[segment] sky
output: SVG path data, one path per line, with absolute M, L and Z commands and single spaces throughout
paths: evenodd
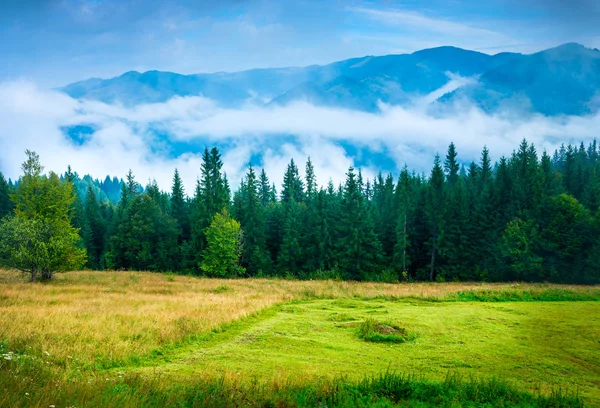
M 188 192 L 192 192 L 201 164 L 201 148 L 173 155 L 168 146 L 181 142 L 222 146 L 224 169 L 235 188 L 250 162 L 264 168 L 277 186 L 291 157 L 302 167 L 310 155 L 320 184 L 343 182 L 348 167 L 361 162 L 364 176 L 372 179 L 383 163 L 392 163 L 397 173 L 406 163 L 413 170 L 428 172 L 436 152 L 443 155 L 450 141 L 456 143 L 461 161 L 477 160 L 485 144 L 495 160 L 510 153 L 524 137 L 535 143 L 539 150 L 553 151 L 563 142 L 591 142 L 600 126 L 600 115 L 551 118 L 535 115 L 519 118 L 487 113 L 471 105 L 456 106 L 445 116 L 430 116 L 425 106 L 446 90 L 437 90 L 411 108 L 383 106 L 380 113 L 370 113 L 313 106 L 302 101 L 285 107 L 247 106 L 235 109 L 222 107 L 203 96 L 177 97 L 163 103 L 145 104 L 133 107 L 70 98 L 52 88 L 92 77 L 110 78 L 131 70 L 144 71 L 153 69 L 185 73 L 232 71 L 261 67 L 296 66 L 323 64 L 351 57 L 411 52 L 428 47 L 451 45 L 493 54 L 504 51 L 530 53 L 571 41 L 600 49 L 600 2 L 595 0 L 532 0 L 524 2 L 513 0 L 340 1 L 336 0 L 271 1 L 267 0 L 176 1 L 156 0 L 25 0 L 0 2 L 0 170 L 8 177 L 18 179 L 25 149 L 37 150 L 46 169 L 61 173 L 70 165 L 81 175 L 88 174 L 103 180 L 106 175 L 124 177 L 130 168 L 142 184 L 153 178 L 168 191 L 174 169 L 178 167 Z M 84 123 L 97 129 L 83 144 L 77 144 L 66 136 L 63 128 Z M 164 140 L 152 128 L 158 122 L 168 139 Z M 360 157 L 365 150 L 373 160 L 366 163 Z M 253 161 L 258 154 L 263 156 L 258 164 Z
M 153 69 L 185 73 L 232 71 L 261 67 L 297 66 L 327 63 L 352 57 L 412 52 L 421 49 L 444 45 L 450 45 L 492 53 L 504 51 L 531 52 L 573 41 L 592 47 L 600 47 L 600 2 L 593 0 L 533 0 L 525 2 L 514 0 L 409 0 L 405 1 L 311 0 L 280 1 L 272 0 L 207 0 L 203 1 L 135 0 L 20 0 L 0 3 L 0 80 L 27 79 L 49 89 L 92 77 L 109 78 L 130 70 L 144 71 Z

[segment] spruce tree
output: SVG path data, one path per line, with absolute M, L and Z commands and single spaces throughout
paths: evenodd
M 278 257 L 278 266 L 281 273 L 290 273 L 298 277 L 303 263 L 303 249 L 301 243 L 304 242 L 302 233 L 301 232 L 302 228 L 303 212 L 302 204 L 297 203 L 293 198 L 288 202 L 284 204 L 284 220 L 282 241 Z M 313 242 L 308 245 L 313 245 Z
M 253 167 L 250 165 L 239 194 L 239 208 L 235 211 L 244 232 L 244 242 L 241 262 L 242 266 L 246 268 L 248 274 L 252 276 L 262 273 L 268 274 L 271 269 L 271 260 L 269 255 L 266 250 L 266 239 L 265 235 L 266 227 L 265 213 L 260 200 L 258 189 L 258 182 Z
M 429 278 L 432 282 L 436 276 L 437 266 L 436 262 L 439 263 L 438 254 L 442 241 L 445 217 L 444 214 L 445 209 L 444 190 L 444 173 L 441 166 L 439 155 L 436 155 L 430 177 L 426 205 L 426 214 L 429 232 L 428 246 L 430 259 L 429 266 Z
M 13 212 L 14 206 L 10 198 L 10 195 L 13 189 L 10 187 L 3 174 L 0 171 L 0 219 L 5 216 Z
M 284 176 L 281 197 L 281 201 L 284 203 L 289 203 L 292 199 L 298 203 L 303 202 L 304 200 L 304 188 L 303 183 L 299 175 L 298 169 L 293 159 L 291 159 L 286 169 Z
M 89 186 L 87 191 L 85 205 L 85 223 L 83 236 L 88 258 L 88 266 L 92 269 L 104 269 L 103 255 L 105 248 L 105 242 L 106 226 L 105 221 L 102 215 L 101 208 L 93 188 Z
M 183 184 L 177 169 L 175 169 L 170 199 L 170 216 L 175 219 L 179 228 L 180 232 L 178 239 L 180 244 L 184 241 L 189 239 L 190 231 L 190 224 L 188 203 L 186 199 Z
M 361 280 L 367 277 L 367 274 L 377 271 L 382 255 L 381 245 L 376 236 L 372 219 L 366 205 L 366 201 L 361 191 L 359 172 L 358 177 L 354 172 L 354 168 L 350 167 L 348 171 L 341 204 L 340 235 L 338 250 L 342 272 L 351 280 Z
M 271 187 L 270 183 L 264 168 L 263 168 L 260 175 L 259 182 L 259 191 L 260 201 L 263 207 L 267 207 L 272 200 L 272 196 Z

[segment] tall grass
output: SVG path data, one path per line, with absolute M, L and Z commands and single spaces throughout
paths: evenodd
M 195 381 L 183 380 L 175 383 L 157 376 L 151 377 L 114 373 L 103 375 L 86 375 L 70 378 L 55 378 L 51 370 L 44 366 L 44 361 L 0 361 L 0 383 L 3 389 L 11 392 L 0 393 L 0 406 L 21 407 L 143 407 L 333 407 L 378 407 L 407 406 L 430 407 L 488 406 L 493 407 L 583 407 L 583 400 L 577 395 L 554 390 L 549 396 L 519 391 L 504 382 L 496 380 L 465 380 L 458 376 L 450 375 L 442 382 L 389 372 L 357 381 L 341 378 L 330 380 L 322 378 L 305 381 L 299 377 L 263 381 L 243 379 L 229 374 L 218 377 L 201 378 Z
M 474 289 L 448 294 L 445 300 L 458 301 L 499 302 L 528 302 L 543 301 L 547 302 L 562 301 L 600 301 L 600 290 L 596 287 L 585 288 L 583 287 L 577 290 L 554 287 L 536 287 L 514 288 L 507 289 Z

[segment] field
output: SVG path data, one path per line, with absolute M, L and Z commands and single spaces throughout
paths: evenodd
M 264 406 L 315 405 L 317 401 L 339 406 L 368 405 L 451 406 L 600 406 L 600 287 L 557 285 L 434 283 L 386 284 L 325 281 L 248 280 L 222 280 L 137 272 L 75 272 L 58 275 L 52 284 L 29 284 L 16 272 L 0 271 L 0 406 L 185 406 L 260 405 Z M 366 320 L 386 329 L 373 342 L 360 334 Z M 395 342 L 394 333 L 407 334 Z

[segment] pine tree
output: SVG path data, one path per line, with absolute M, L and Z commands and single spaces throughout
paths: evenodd
M 220 154 L 217 148 L 213 147 L 210 151 L 206 147 L 203 154 L 203 161 L 201 167 L 201 177 L 197 183 L 195 195 L 191 205 L 190 217 L 191 241 L 186 253 L 187 264 L 196 266 L 200 264 L 202 259 L 202 252 L 206 246 L 206 239 L 205 232 L 216 213 L 229 208 L 230 202 L 230 194 L 227 180 L 221 171 L 223 165 Z
M 411 243 L 411 238 L 414 234 L 413 222 L 414 216 L 416 193 L 406 164 L 400 174 L 396 188 L 394 198 L 397 216 L 395 232 L 394 259 L 395 269 L 403 273 L 408 277 L 408 273 L 411 263 L 410 251 Z
M 105 248 L 105 242 L 106 226 L 105 221 L 102 216 L 101 209 L 95 193 L 91 185 L 87 190 L 85 206 L 85 223 L 83 236 L 88 258 L 88 266 L 92 269 L 104 269 L 103 255 Z
M 338 251 L 340 255 L 340 265 L 349 279 L 358 280 L 365 278 L 367 273 L 375 272 L 381 259 L 381 246 L 374 231 L 373 221 L 367 209 L 364 196 L 361 192 L 360 177 L 354 174 L 354 168 L 350 167 L 347 174 L 341 205 L 340 235 Z
M 179 228 L 180 232 L 178 239 L 180 245 L 184 241 L 189 239 L 190 233 L 190 227 L 189 210 L 187 201 L 185 195 L 183 184 L 177 169 L 175 169 L 170 199 L 170 216 L 175 219 Z
M 73 227 L 81 231 L 84 226 L 85 221 L 84 216 L 83 202 L 80 194 L 77 189 L 77 185 L 80 181 L 79 176 L 71 170 L 71 166 L 68 166 L 67 171 L 64 176 L 65 180 L 73 185 L 73 190 L 75 197 L 72 206 L 72 223 Z
M 284 203 L 289 203 L 292 199 L 298 203 L 303 202 L 304 200 L 304 188 L 303 183 L 299 175 L 298 169 L 293 160 L 292 158 L 286 169 L 284 176 L 281 197 L 281 201 Z
M 3 174 L 0 171 L 0 219 L 7 215 L 12 214 L 14 206 L 10 198 L 10 194 L 12 193 L 12 189 L 6 180 Z
M 260 201 L 258 190 L 258 184 L 253 167 L 250 165 L 244 181 L 241 187 L 239 196 L 239 209 L 236 210 L 236 216 L 239 220 L 244 233 L 244 242 L 241 262 L 242 266 L 246 268 L 248 274 L 252 276 L 262 273 L 269 273 L 271 269 L 270 261 L 270 257 L 266 250 L 265 237 L 266 226 L 264 210 Z
M 286 203 L 284 207 L 284 220 L 282 241 L 278 257 L 278 264 L 279 268 L 282 273 L 289 273 L 298 276 L 303 262 L 303 248 L 300 246 L 303 241 L 303 237 L 301 232 L 302 228 L 303 211 L 302 204 L 297 203 L 292 197 L 292 200 Z
M 150 195 L 143 193 L 128 199 L 127 203 L 122 210 L 122 215 L 110 239 L 106 256 L 107 267 L 114 269 L 122 269 L 165 271 L 172 270 L 177 256 L 177 226 L 176 221 L 162 211 L 159 204 Z
M 272 195 L 270 183 L 264 168 L 263 168 L 260 175 L 259 182 L 259 191 L 260 201 L 263 207 L 267 207 L 272 200 Z
M 306 185 L 306 196 L 308 201 L 314 198 L 317 193 L 317 187 L 316 176 L 314 170 L 310 157 L 308 157 L 306 165 L 305 173 Z
M 458 182 L 459 178 L 459 171 L 460 167 L 457 158 L 457 154 L 456 149 L 454 143 L 450 143 L 444 164 L 444 168 L 446 175 L 446 179 L 448 183 L 451 187 Z
M 444 166 L 446 174 L 448 185 L 444 192 L 444 202 L 442 210 L 445 216 L 443 241 L 439 243 L 439 252 L 444 256 L 444 277 L 448 279 L 459 279 L 461 273 L 465 273 L 469 270 L 468 259 L 465 255 L 469 249 L 467 240 L 469 216 L 469 205 L 468 198 L 463 179 L 459 174 L 459 165 L 457 159 L 457 150 L 452 142 L 448 149 Z M 476 170 L 473 170 L 474 174 L 475 178 Z
M 436 155 L 430 177 L 426 205 L 426 214 L 429 232 L 429 238 L 428 243 L 430 259 L 429 266 L 429 279 L 434 280 L 436 273 L 436 263 L 440 246 L 441 246 L 444 228 L 444 212 L 445 208 L 444 191 L 444 174 L 440 162 L 439 155 Z

